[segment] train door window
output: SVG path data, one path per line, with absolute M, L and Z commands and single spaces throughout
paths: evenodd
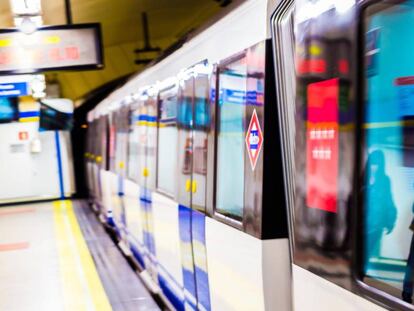
M 102 128 L 102 119 L 100 116 L 97 120 L 97 130 L 95 138 L 96 140 L 96 163 L 100 166 L 102 162 L 102 147 L 103 147 L 101 142 L 102 136 L 101 130 Z
M 194 119 L 193 142 L 193 148 L 192 189 L 192 207 L 204 213 L 206 206 L 207 174 L 208 152 L 208 134 L 210 129 L 211 119 L 209 97 L 209 76 L 205 74 L 198 74 L 194 79 Z
M 158 134 L 158 146 L 157 151 L 158 155 L 157 182 L 157 188 L 161 191 L 173 196 L 177 195 L 176 194 L 177 146 L 177 90 L 175 86 L 159 93 L 159 116 L 158 125 L 159 129 Z
M 145 108 L 146 124 L 145 133 L 146 137 L 145 142 L 146 165 L 145 170 L 146 182 L 146 186 L 149 189 L 156 189 L 156 180 L 157 158 L 157 118 L 158 114 L 157 107 L 157 99 L 158 93 L 156 93 L 155 89 L 151 89 L 150 94 L 145 102 Z
M 363 129 L 364 145 L 362 157 L 363 172 L 362 187 L 362 200 L 364 216 L 364 257 L 362 263 L 363 281 L 371 285 L 402 299 L 412 304 L 414 276 L 414 62 L 413 58 L 414 46 L 414 0 L 407 1 L 381 2 L 368 6 L 363 13 L 365 40 L 365 100 Z
M 116 111 L 110 113 L 109 118 L 109 167 L 110 171 L 115 172 L 116 168 L 115 157 L 116 129 Z
M 180 82 L 178 106 L 177 105 L 178 115 L 177 119 L 178 133 L 178 177 L 179 175 L 177 192 L 178 198 L 178 202 L 182 205 L 190 207 L 191 203 L 191 197 L 190 193 L 191 187 L 191 170 L 193 159 L 193 139 L 192 135 L 193 121 L 193 99 L 194 77 L 189 77 Z
M 231 61 L 219 66 L 218 71 L 217 135 L 216 176 L 216 197 L 215 208 L 218 213 L 232 218 L 241 221 L 243 217 L 244 195 L 244 169 L 245 165 L 244 156 L 245 133 L 246 129 L 245 118 L 245 107 L 247 83 L 247 74 L 246 57 L 244 53 Z
M 134 102 L 131 107 L 131 112 L 129 122 L 130 120 L 130 132 L 128 140 L 129 140 L 128 157 L 128 178 L 134 181 L 139 183 L 142 169 L 141 166 L 140 157 L 142 156 L 140 153 L 141 150 L 140 145 L 140 117 L 139 102 Z
M 116 145 L 115 154 L 116 168 L 116 172 L 123 175 L 126 171 L 126 163 L 128 151 L 128 143 L 129 121 L 129 110 L 128 106 L 123 106 L 117 111 L 116 115 Z
M 110 139 L 109 134 L 109 117 L 108 115 L 104 115 L 103 117 L 104 121 L 102 132 L 103 137 L 102 138 L 102 144 L 104 145 L 103 152 L 104 152 L 103 157 L 103 167 L 105 170 L 109 170 L 109 143 Z

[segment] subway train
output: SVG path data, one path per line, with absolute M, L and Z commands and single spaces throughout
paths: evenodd
M 85 162 L 91 201 L 102 221 L 114 230 L 124 253 L 140 266 L 142 278 L 153 292 L 160 295 L 171 309 L 188 310 L 414 310 L 412 303 L 414 271 L 414 61 L 412 56 L 414 48 L 414 1 L 410 0 L 268 0 L 248 0 L 192 36 L 174 52 L 157 60 L 96 106 L 88 115 L 89 126 Z

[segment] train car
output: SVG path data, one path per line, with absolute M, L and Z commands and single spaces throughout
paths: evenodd
M 88 116 L 90 127 L 87 159 L 89 186 L 98 209 L 106 222 L 112 225 L 126 254 L 133 257 L 142 270 L 141 276 L 150 288 L 161 295 L 171 309 L 182 310 L 291 310 L 290 260 L 279 135 L 270 26 L 271 1 L 250 0 L 242 3 L 225 16 L 195 35 L 169 56 L 163 58 L 133 78 L 98 105 Z M 105 138 L 98 139 L 103 133 Z
M 413 278 L 413 163 L 412 145 L 414 106 L 412 94 L 414 81 L 413 41 L 414 1 L 350 1 L 346 0 L 292 1 L 279 2 L 272 19 L 276 80 L 282 142 L 286 199 L 289 212 L 289 223 L 292 252 L 293 307 L 298 310 L 385 310 L 412 310 Z
M 411 194 L 414 183 L 412 142 L 414 113 L 412 99 L 414 80 L 412 54 L 414 1 L 293 0 L 253 1 L 246 2 L 188 42 L 180 49 L 135 77 L 101 104 L 92 115 L 109 119 L 110 163 L 100 174 L 107 174 L 108 202 L 105 207 L 126 246 L 143 268 L 155 291 L 160 290 L 173 308 L 229 310 L 314 310 L 380 310 L 389 309 L 412 310 L 413 278 L 413 204 Z M 115 121 L 115 114 L 121 114 L 124 121 Z M 290 245 L 286 242 L 286 226 L 289 230 Z M 117 124 L 128 121 L 129 130 Z M 285 206 L 288 212 L 288 222 L 284 216 Z

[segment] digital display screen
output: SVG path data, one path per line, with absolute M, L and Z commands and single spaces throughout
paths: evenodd
M 307 166 L 306 173 L 307 179 L 306 205 L 310 208 L 315 208 L 330 212 L 336 212 L 337 208 L 337 190 L 338 168 L 338 135 L 339 79 L 326 80 L 326 81 L 309 84 L 307 90 L 307 131 L 306 135 L 307 149 Z
M 92 69 L 103 68 L 102 45 L 101 32 L 99 24 L 79 24 L 73 25 L 52 26 L 39 28 L 33 34 L 26 34 L 21 32 L 16 29 L 6 29 L 0 30 L 0 73 L 31 73 L 39 71 L 73 69 Z
M 15 121 L 18 119 L 17 98 L 18 97 L 0 97 L 0 123 L 6 123 L 10 122 Z
M 39 126 L 41 131 L 56 130 L 71 130 L 73 126 L 73 114 L 64 112 L 54 108 L 41 102 L 40 107 L 40 122 Z

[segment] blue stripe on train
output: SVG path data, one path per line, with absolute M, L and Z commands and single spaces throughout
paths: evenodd
M 136 259 L 143 269 L 145 269 L 145 265 L 144 260 L 140 252 L 136 246 L 131 243 L 130 244 L 130 248 L 133 255 L 135 259 Z
M 188 293 L 185 297 L 185 302 L 193 307 L 194 304 L 192 300 L 197 301 L 194 268 L 194 264 L 192 250 L 191 217 L 191 211 L 189 208 L 179 204 L 179 231 L 183 264 L 182 267 L 183 280 L 185 289 Z M 189 293 L 189 295 L 193 297 L 187 297 Z
M 201 264 L 206 265 L 207 261 L 206 247 L 205 226 L 205 215 L 197 211 L 193 210 L 192 213 L 192 236 L 193 242 L 197 242 L 202 245 L 203 245 L 204 249 L 202 253 L 195 256 L 195 274 L 197 282 L 197 293 L 198 303 L 202 305 L 206 310 L 211 310 L 210 297 L 209 284 L 208 273 L 204 267 L 200 269 L 200 260 L 205 261 Z M 198 256 L 202 256 L 204 258 L 198 258 Z
M 19 113 L 19 118 L 21 118 L 36 117 L 40 116 L 40 112 L 38 111 L 22 111 L 20 112 Z
M 157 121 L 157 117 L 156 116 L 144 115 L 139 115 L 138 118 L 139 121 L 146 121 L 153 122 Z
M 167 279 L 158 274 L 158 279 L 160 287 L 167 298 L 172 304 L 176 309 L 178 311 L 183 311 L 185 310 L 184 305 L 184 301 L 177 296 L 174 292 Z
M 152 211 L 151 192 L 147 189 L 143 187 L 141 189 L 140 202 L 140 206 L 142 210 L 147 217 L 147 222 L 152 222 Z M 144 234 L 144 244 L 147 248 L 150 253 L 155 256 L 156 251 L 155 246 L 155 240 L 152 232 L 149 231 L 150 228 L 144 228 L 143 232 Z M 149 226 L 148 223 L 147 226 Z

